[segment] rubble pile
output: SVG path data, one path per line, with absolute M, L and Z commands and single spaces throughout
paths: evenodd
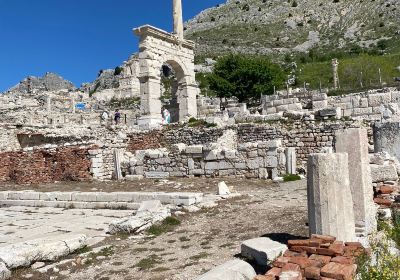
M 281 256 L 275 259 L 270 270 L 267 271 L 265 275 L 258 275 L 253 280 L 267 280 L 284 279 L 299 280 L 306 279 L 315 280 L 319 279 L 328 280 L 352 280 L 357 272 L 356 258 L 368 252 L 359 242 L 347 242 L 337 241 L 335 237 L 320 235 L 312 235 L 310 239 L 300 240 L 289 240 L 288 245 L 289 249 Z

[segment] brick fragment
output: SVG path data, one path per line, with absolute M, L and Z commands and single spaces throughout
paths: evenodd
M 310 260 L 314 260 L 319 262 L 320 264 L 319 268 L 320 267 L 321 267 L 327 264 L 331 261 L 331 257 L 330 256 L 326 256 L 314 254 L 310 256 Z
M 277 279 L 279 279 L 279 276 L 282 271 L 282 269 L 277 267 L 274 267 L 268 271 L 267 272 L 265 275 L 272 276 Z
M 270 275 L 258 275 L 252 280 L 275 280 L 275 277 Z
M 333 250 L 324 248 L 317 248 L 317 254 L 327 256 L 335 256 L 336 254 Z
M 281 256 L 279 257 L 274 261 L 272 265 L 275 267 L 281 268 L 287 263 L 290 261 L 290 258 L 288 257 Z
M 353 258 L 341 256 L 338 256 L 333 258 L 332 257 L 331 262 L 332 262 L 344 264 L 354 264 L 354 260 Z
M 342 255 L 344 254 L 344 250 L 345 246 L 343 242 L 339 241 L 335 241 L 329 248 L 331 250 L 335 253 L 336 256 Z
M 299 271 L 300 273 L 301 269 L 300 266 L 298 264 L 292 263 L 289 263 L 285 264 L 282 268 L 282 272 L 289 271 Z
M 306 268 L 305 267 L 305 271 L 304 276 L 308 279 L 319 280 L 321 278 L 320 273 L 321 269 L 317 267 L 313 266 L 311 266 Z
M 322 240 L 323 243 L 334 243 L 332 242 L 336 241 L 336 237 L 327 235 L 323 235 L 313 234 L 311 235 L 311 239 L 318 239 Z
M 374 198 L 374 202 L 379 205 L 383 206 L 387 206 L 388 207 L 392 206 L 393 202 L 390 200 L 382 198 Z
M 321 276 L 322 276 L 339 280 L 352 280 L 355 275 L 357 268 L 356 264 L 349 265 L 330 262 L 330 263 L 324 266 L 321 270 Z

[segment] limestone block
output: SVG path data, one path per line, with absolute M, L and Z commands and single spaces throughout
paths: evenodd
M 194 160 L 191 158 L 190 157 L 187 161 L 188 168 L 189 170 L 193 170 L 195 167 Z
M 143 179 L 145 177 L 142 175 L 126 175 L 125 178 L 126 181 L 138 181 Z
M 313 110 L 317 110 L 326 109 L 324 108 L 328 107 L 328 102 L 327 100 L 323 100 L 319 101 L 320 100 L 316 101 L 318 100 L 312 102 Z
M 277 109 L 274 107 L 268 107 L 270 108 L 265 108 L 267 109 L 263 111 L 263 115 L 272 114 L 273 114 L 277 113 Z
M 310 234 L 315 234 L 332 235 L 343 241 L 356 241 L 355 230 L 355 223 L 353 205 L 349 178 L 348 161 L 348 156 L 344 153 L 338 153 L 336 154 L 311 154 L 308 159 L 308 178 L 307 187 L 308 211 Z
M 276 168 L 278 165 L 278 160 L 276 156 L 269 156 L 265 157 L 265 167 L 272 168 Z
M 251 169 L 259 169 L 260 167 L 260 160 L 259 162 L 258 158 L 254 159 L 250 159 L 246 161 L 247 165 L 248 168 Z M 263 167 L 262 165 L 261 167 Z
M 0 280 L 5 280 L 10 278 L 11 276 L 11 272 L 6 266 L 3 262 L 0 262 Z
M 97 193 L 85 192 L 75 192 L 77 193 L 72 193 L 72 197 L 71 200 L 73 201 L 90 202 L 96 202 L 97 200 Z
M 288 107 L 288 111 L 301 111 L 302 109 L 302 107 L 301 103 L 296 103 L 292 104 L 289 104 Z
M 205 160 L 210 161 L 217 160 L 219 157 L 220 151 L 214 150 L 210 150 L 212 151 L 206 152 L 204 159 Z
M 289 105 L 281 105 L 276 107 L 277 112 L 285 112 L 289 110 Z
M 226 262 L 223 264 L 216 267 L 210 271 L 200 276 L 197 280 L 252 280 L 256 276 L 256 272 L 250 264 L 244 261 L 237 259 Z
M 163 172 L 151 171 L 147 171 L 149 172 L 144 172 L 144 176 L 149 179 L 164 179 L 169 177 L 170 176 L 169 172 Z
M 395 103 L 400 103 L 400 91 L 393 91 L 391 94 L 392 99 L 390 100 Z
M 378 165 L 372 164 L 370 165 L 371 169 L 371 172 L 372 182 L 377 183 L 377 182 L 392 181 L 397 181 L 399 177 L 398 176 L 395 165 Z
M 195 145 L 193 146 L 187 146 L 186 149 L 186 153 L 189 154 L 202 154 L 203 152 L 203 146 L 201 145 Z
M 368 98 L 361 98 L 360 101 L 360 106 L 361 108 L 365 108 L 369 107 Z
M 350 177 L 350 184 L 353 201 L 353 205 L 355 220 L 355 224 L 365 224 L 366 236 L 376 230 L 377 223 L 376 218 L 376 213 L 373 201 L 373 193 L 371 171 L 369 162 L 368 141 L 367 129 L 351 128 L 336 132 L 335 137 L 336 141 L 335 146 L 337 152 L 348 154 L 348 165 Z
M 206 170 L 218 170 L 219 168 L 219 163 L 217 162 L 206 162 L 205 167 Z
M 72 199 L 72 193 L 70 192 L 48 192 L 46 193 L 40 193 L 39 199 L 41 200 L 50 201 L 71 201 Z
M 156 213 L 162 211 L 163 207 L 160 201 L 158 200 L 151 200 L 149 201 L 143 201 L 140 205 L 139 210 L 138 208 L 137 213 L 146 212 L 154 212 Z
M 274 140 L 263 142 L 259 142 L 258 141 L 257 146 L 259 149 L 263 149 L 277 148 L 282 147 L 282 140 L 280 139 L 276 139 L 278 140 Z
M 8 192 L 0 192 L 0 200 L 7 200 L 8 198 Z
M 365 108 L 355 108 L 353 109 L 353 113 L 355 116 L 366 115 L 372 114 L 372 107 L 369 107 Z
M 179 154 L 184 153 L 186 149 L 186 144 L 182 143 L 180 143 L 172 145 L 172 149 L 171 147 L 172 152 Z
M 274 241 L 269 238 L 263 237 L 253 239 L 244 241 L 241 246 L 241 255 L 255 261 L 260 265 L 265 266 L 269 261 L 273 261 L 276 258 L 281 255 L 287 250 L 287 246 L 278 242 Z
M 387 104 L 391 102 L 392 97 L 390 92 L 383 92 L 385 93 L 380 93 L 372 94 L 368 95 L 368 100 L 370 108 L 371 107 L 378 107 L 383 104 Z
M 118 202 L 118 194 L 116 193 L 108 193 L 100 192 L 96 194 L 96 201 L 99 202 Z

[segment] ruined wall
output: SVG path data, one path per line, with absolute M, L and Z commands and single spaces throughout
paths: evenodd
M 143 175 L 148 178 L 153 178 L 197 176 L 206 176 L 210 177 L 219 176 L 243 176 L 250 178 L 272 179 L 286 172 L 284 149 L 281 149 L 281 141 L 269 141 L 265 142 L 247 143 L 238 145 L 237 149 L 224 149 L 215 144 L 186 146 L 185 144 L 176 144 L 172 145 L 171 149 L 154 149 L 138 151 L 129 159 L 127 164 L 129 169 L 126 173 L 133 175 Z
M 33 184 L 48 183 L 58 181 L 82 181 L 91 179 L 90 168 L 90 161 L 88 155 L 88 148 L 69 147 L 67 148 L 61 148 L 45 150 L 38 150 L 27 152 L 25 151 L 0 153 L 0 182 L 14 182 L 18 184 Z

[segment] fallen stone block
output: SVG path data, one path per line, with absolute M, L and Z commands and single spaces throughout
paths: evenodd
M 269 238 L 263 237 L 252 239 L 243 242 L 241 246 L 241 255 L 248 258 L 256 261 L 259 265 L 266 266 L 268 261 L 272 261 L 276 258 L 284 253 L 288 249 L 286 245 L 280 243 L 272 240 Z
M 251 265 L 244 261 L 237 259 L 230 261 L 216 267 L 210 271 L 197 278 L 197 280 L 252 280 L 256 275 L 255 271 Z
M 393 165 L 379 165 L 371 164 L 371 172 L 372 182 L 376 183 L 377 182 L 392 181 L 396 181 L 399 179 L 397 174 L 396 167 Z
M 5 280 L 11 277 L 11 272 L 6 266 L 3 262 L 0 262 L 0 280 Z
M 112 221 L 109 226 L 107 233 L 112 234 L 122 232 L 126 233 L 135 234 L 142 232 L 156 223 L 163 220 L 171 215 L 170 210 L 165 207 L 162 207 L 157 210 L 154 208 L 157 203 L 151 202 L 142 205 L 142 210 L 138 211 L 136 215 Z M 148 210 L 153 209 L 150 211 Z
M 39 261 L 54 261 L 62 257 L 70 254 L 86 245 L 87 236 L 83 235 L 79 235 L 75 236 L 62 238 L 58 241 L 34 240 L 10 245 L 0 248 L 0 258 L 6 265 L 9 268 L 28 267 L 33 263 Z
M 148 212 L 153 213 L 157 213 L 163 210 L 163 207 L 160 201 L 158 200 L 152 200 L 150 201 L 145 201 L 141 203 L 139 208 L 137 212 L 138 213 Z

